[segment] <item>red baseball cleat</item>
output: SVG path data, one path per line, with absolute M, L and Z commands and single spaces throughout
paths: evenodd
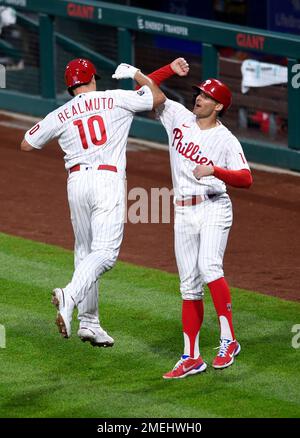
M 183 355 L 172 370 L 163 375 L 163 379 L 174 379 L 183 378 L 189 375 L 197 374 L 206 370 L 207 365 L 200 356 L 196 359 L 191 358 L 187 355 Z
M 233 364 L 235 358 L 240 352 L 241 351 L 241 347 L 239 343 L 235 340 L 221 339 L 220 341 L 220 345 L 218 354 L 213 361 L 212 366 L 216 369 L 220 369 L 228 367 Z

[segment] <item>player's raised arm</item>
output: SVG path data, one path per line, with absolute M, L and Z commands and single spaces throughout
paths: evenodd
M 185 59 L 181 57 L 182 58 L 177 58 L 169 64 L 166 65 L 154 71 L 147 76 L 154 81 L 156 85 L 160 85 L 163 81 L 175 75 L 175 74 L 181 77 L 187 76 L 189 72 L 189 65 L 188 63 Z
M 122 79 L 129 78 L 133 79 L 137 82 L 140 87 L 145 85 L 149 87 L 153 95 L 153 109 L 159 106 L 166 101 L 166 97 L 153 80 L 145 75 L 137 68 L 128 64 L 122 63 L 117 68 L 115 72 L 112 77 L 116 79 Z
M 153 95 L 153 109 L 154 109 L 159 106 L 163 103 L 165 102 L 166 98 L 165 94 L 162 91 L 155 83 L 154 81 L 140 71 L 138 70 L 135 75 L 134 78 L 140 87 L 141 86 L 147 85 L 151 90 Z

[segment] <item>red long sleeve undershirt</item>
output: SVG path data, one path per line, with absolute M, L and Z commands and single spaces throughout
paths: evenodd
M 162 82 L 175 74 L 173 70 L 172 69 L 170 64 L 166 65 L 148 75 L 148 77 L 152 79 L 155 83 L 155 84 L 159 86 L 161 82 Z
M 227 184 L 232 186 L 242 188 L 249 188 L 253 181 L 251 173 L 248 169 L 234 170 L 230 170 L 214 166 L 214 176 Z M 168 64 L 155 71 L 148 75 L 149 79 L 150 78 L 159 86 L 162 82 L 175 74 L 172 69 L 170 64 Z
M 152 79 L 154 83 L 158 86 L 162 83 L 160 82 L 162 82 L 175 74 L 170 65 L 171 64 L 168 64 L 156 70 L 148 75 L 147 76 L 151 79 Z M 136 90 L 140 88 L 140 86 L 136 86 Z
M 251 173 L 248 169 L 232 170 L 222 168 L 215 166 L 214 167 L 214 172 L 213 176 L 234 187 L 245 188 L 249 188 L 252 184 L 253 181 Z

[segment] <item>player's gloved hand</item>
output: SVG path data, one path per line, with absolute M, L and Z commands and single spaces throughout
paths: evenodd
M 117 68 L 112 76 L 112 78 L 117 79 L 125 79 L 129 78 L 133 79 L 137 71 L 141 71 L 139 69 L 135 67 L 125 63 L 121 63 Z

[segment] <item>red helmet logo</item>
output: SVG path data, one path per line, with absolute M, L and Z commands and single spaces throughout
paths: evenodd
M 65 71 L 65 82 L 68 89 L 75 86 L 87 84 L 91 81 L 93 76 L 95 76 L 95 79 L 99 79 L 99 76 L 97 74 L 96 69 L 93 63 L 86 59 L 78 58 L 79 59 L 74 59 L 67 64 Z
M 198 91 L 200 90 L 212 98 L 219 103 L 223 104 L 223 111 L 225 112 L 230 106 L 232 102 L 232 94 L 228 86 L 219 80 L 210 78 L 197 85 L 192 87 Z

